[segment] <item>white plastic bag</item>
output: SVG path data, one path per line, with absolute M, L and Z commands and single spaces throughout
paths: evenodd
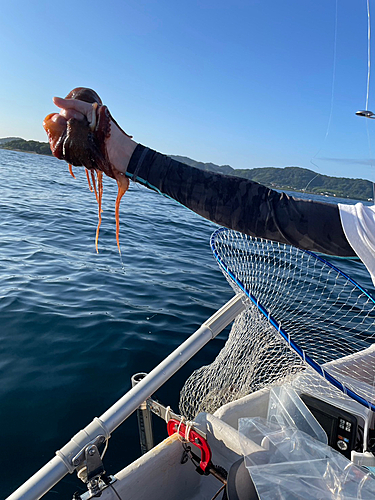
M 246 465 L 254 483 L 261 500 L 295 500 L 299 499 L 308 500 L 353 500 L 357 499 L 370 500 L 375 500 L 375 478 L 369 473 L 355 465 L 338 452 L 303 432 L 291 427 L 283 427 L 278 424 L 269 422 L 265 419 L 258 417 L 239 419 L 239 434 Z M 241 436 L 245 436 L 263 447 L 264 451 L 250 453 L 246 449 L 245 440 L 241 440 Z

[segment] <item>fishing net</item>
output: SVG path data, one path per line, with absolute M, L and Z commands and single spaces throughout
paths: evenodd
M 201 411 L 213 412 L 224 404 L 238 399 L 268 385 L 296 380 L 302 389 L 307 388 L 310 394 L 325 394 L 346 399 L 351 398 L 374 411 L 375 348 L 375 302 L 368 292 L 334 266 L 315 254 L 289 246 L 251 237 L 231 230 L 220 229 L 211 236 L 211 247 L 224 274 L 235 292 L 242 294 L 248 306 L 235 320 L 226 343 L 214 362 L 195 371 L 185 383 L 180 395 L 180 412 L 188 418 L 192 418 Z

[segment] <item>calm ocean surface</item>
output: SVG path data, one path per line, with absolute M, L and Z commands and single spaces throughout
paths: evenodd
M 83 169 L 75 169 L 77 180 L 69 175 L 66 164 L 53 158 L 0 150 L 0 173 L 2 182 L 0 236 L 0 425 L 2 431 L 2 450 L 0 462 L 0 498 L 4 498 L 41 467 L 79 430 L 100 415 L 130 388 L 130 376 L 136 372 L 149 371 L 193 332 L 206 319 L 234 294 L 211 255 L 208 239 L 216 226 L 175 203 L 148 190 L 133 185 L 121 201 L 120 240 L 122 253 L 121 258 L 116 247 L 114 206 L 118 186 L 106 177 L 104 184 L 104 210 L 97 256 L 94 244 L 97 216 L 97 205 L 94 195 L 89 192 Z M 112 474 L 140 455 L 136 419 L 134 415 L 113 434 L 105 460 L 107 472 Z M 213 360 L 225 342 L 225 333 L 207 346 L 157 393 L 157 398 L 178 412 L 179 391 L 185 380 L 194 369 Z M 363 265 L 357 260 L 330 259 L 338 266 L 372 292 L 372 283 Z M 69 475 L 45 497 L 49 499 L 70 498 L 75 491 L 84 491 L 83 484 L 73 475 Z M 157 437 L 162 439 L 167 433 L 163 424 L 155 426 Z

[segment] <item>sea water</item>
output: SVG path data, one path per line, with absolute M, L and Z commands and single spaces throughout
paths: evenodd
M 73 435 L 108 408 L 130 388 L 130 378 L 134 373 L 150 371 L 234 294 L 214 261 L 209 246 L 209 239 L 216 226 L 170 200 L 137 185 L 132 185 L 122 201 L 120 212 L 120 255 L 116 246 L 114 210 L 117 186 L 111 179 L 104 179 L 103 216 L 99 240 L 99 254 L 94 251 L 98 209 L 94 194 L 89 191 L 83 169 L 76 168 L 76 180 L 69 175 L 66 164 L 50 157 L 0 150 L 1 197 L 0 204 L 0 416 L 1 441 L 0 497 L 5 498 L 48 461 Z M 113 434 L 105 460 L 106 472 L 113 474 L 139 456 L 140 452 L 136 419 L 134 415 Z M 157 398 L 178 412 L 179 392 L 184 382 L 193 370 L 212 361 L 223 346 L 228 332 L 224 332 L 197 355 L 157 393 Z M 373 286 L 364 267 L 358 260 L 334 259 L 330 260 L 371 291 Z M 46 496 L 50 499 L 69 498 L 75 491 L 84 492 L 84 487 L 74 475 L 69 475 Z M 158 440 L 166 436 L 165 425 L 159 422 L 155 430 Z

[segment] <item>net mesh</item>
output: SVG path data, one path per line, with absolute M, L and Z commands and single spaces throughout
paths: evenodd
M 304 371 L 303 377 L 297 377 L 301 386 L 309 386 L 309 392 L 332 394 L 336 397 L 347 398 L 347 392 L 352 397 L 351 390 L 360 403 L 369 406 L 374 402 L 375 350 L 372 345 L 375 341 L 375 302 L 368 293 L 342 272 L 314 254 L 289 246 L 255 238 L 228 229 L 221 229 L 212 234 L 211 245 L 215 256 L 235 293 L 242 293 L 247 303 L 245 311 L 235 319 L 226 343 L 214 362 L 195 371 L 185 383 L 180 396 L 180 412 L 191 419 L 201 411 L 213 412 L 224 404 L 238 399 L 268 385 L 295 379 L 298 372 Z M 323 376 L 337 378 L 337 384 L 327 383 Z

